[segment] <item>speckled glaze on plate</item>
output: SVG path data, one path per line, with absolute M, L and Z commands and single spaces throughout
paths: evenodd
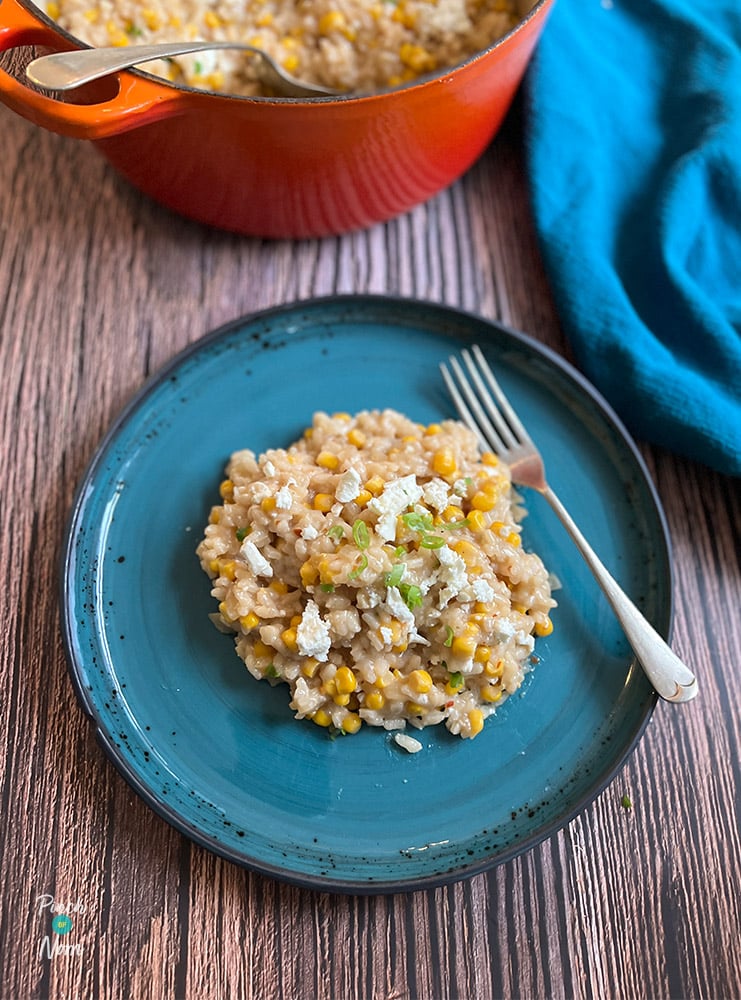
M 536 643 L 541 662 L 474 741 L 460 741 L 440 726 L 422 731 L 423 751 L 409 756 L 383 731 L 364 727 L 357 735 L 331 740 L 324 729 L 292 718 L 287 689 L 253 681 L 234 651 L 232 638 L 217 632 L 207 617 L 214 605 L 194 552 L 231 451 L 247 446 L 258 452 L 296 440 L 317 409 L 332 411 L 392 407 L 423 423 L 454 415 L 438 373 L 438 362 L 472 342 L 479 342 L 546 457 L 550 482 L 617 579 L 665 637 L 670 629 L 671 566 L 664 518 L 640 456 L 615 417 L 593 389 L 563 361 L 528 338 L 466 313 L 421 302 L 367 295 L 305 301 L 241 319 L 199 340 L 159 372 L 126 408 L 102 443 L 81 484 L 68 529 L 62 572 L 63 629 L 73 682 L 103 746 L 125 779 L 157 813 L 193 840 L 234 862 L 297 884 L 341 893 L 392 892 L 429 887 L 476 873 L 525 851 L 563 826 L 610 782 L 640 737 L 656 700 L 602 594 L 543 498 L 528 491 L 524 545 L 537 550 L 562 583 L 553 636 Z

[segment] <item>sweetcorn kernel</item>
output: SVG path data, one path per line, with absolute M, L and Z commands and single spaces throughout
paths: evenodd
M 470 511 L 467 516 L 468 526 L 472 531 L 483 531 L 488 526 L 482 510 L 476 509 Z
M 536 623 L 534 630 L 537 636 L 542 637 L 548 636 L 552 633 L 554 628 L 552 620 L 550 618 L 546 618 L 545 622 L 540 623 Z
M 312 678 L 316 675 L 319 665 L 319 661 L 313 657 L 309 657 L 304 660 L 301 669 L 303 675 L 308 678 Z
M 356 734 L 361 727 L 362 722 L 359 716 L 354 713 L 348 713 L 342 721 L 341 725 L 344 732 L 351 734 Z
M 487 676 L 494 677 L 502 677 L 504 662 L 500 659 L 495 662 L 490 660 L 484 665 L 484 671 Z
M 366 708 L 376 711 L 382 709 L 386 700 L 383 694 L 379 691 L 372 691 L 366 695 L 364 703 Z
M 452 449 L 448 447 L 444 447 L 437 450 L 433 455 L 432 464 L 434 470 L 438 475 L 445 476 L 451 476 L 456 470 L 456 461 Z
M 365 444 L 367 439 L 364 433 L 359 428 L 354 428 L 348 432 L 347 437 L 348 442 L 358 448 L 362 448 Z
M 474 494 L 471 500 L 472 507 L 476 510 L 485 512 L 493 510 L 496 505 L 496 498 L 489 493 L 481 490 Z
M 419 694 L 423 694 L 427 693 L 432 689 L 433 683 L 431 675 L 425 669 L 417 669 L 410 674 L 409 683 L 412 690 Z
M 336 670 L 335 679 L 337 688 L 340 693 L 347 694 L 354 692 L 356 689 L 356 679 L 354 673 L 349 667 L 343 665 Z
M 318 465 L 329 470 L 333 470 L 337 468 L 339 464 L 339 459 L 337 455 L 327 451 L 322 451 L 317 455 L 316 462 Z
M 453 655 L 461 657 L 469 657 L 474 654 L 476 647 L 476 642 L 472 635 L 466 635 L 464 636 L 456 636 L 453 640 L 451 648 Z
M 472 738 L 473 737 L 482 731 L 484 722 L 483 714 L 480 709 L 472 709 L 468 714 L 468 719 Z
M 288 627 L 281 634 L 281 638 L 286 647 L 294 653 L 297 649 L 297 632 L 295 628 Z

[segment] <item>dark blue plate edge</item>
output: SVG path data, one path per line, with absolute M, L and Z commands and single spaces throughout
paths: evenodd
M 76 537 L 88 490 L 118 433 L 145 398 L 191 357 L 249 324 L 272 321 L 299 311 L 304 313 L 346 307 L 354 311 L 391 306 L 413 320 L 430 313 L 449 318 L 456 326 L 473 324 L 494 329 L 548 361 L 588 396 L 619 436 L 630 453 L 643 480 L 657 518 L 666 555 L 668 583 L 665 629 L 655 622 L 656 630 L 671 636 L 674 613 L 673 590 L 673 558 L 666 517 L 648 468 L 622 421 L 594 386 L 575 368 L 553 350 L 524 333 L 463 308 L 414 298 L 376 294 L 343 294 L 297 300 L 248 314 L 229 322 L 193 341 L 152 374 L 121 410 L 93 453 L 76 491 L 65 529 L 60 564 L 60 611 L 62 638 L 72 686 L 82 707 L 95 726 L 96 737 L 106 755 L 124 779 L 157 815 L 191 840 L 225 860 L 288 884 L 324 893 L 352 895 L 394 894 L 432 889 L 475 876 L 518 857 L 556 834 L 581 812 L 612 782 L 639 743 L 659 699 L 652 690 L 635 730 L 618 759 L 586 789 L 574 806 L 508 849 L 474 863 L 458 865 L 445 872 L 403 880 L 355 881 L 290 872 L 233 850 L 196 829 L 143 785 L 102 729 L 94 701 L 88 695 L 84 682 L 84 659 L 76 644 L 68 581 L 73 579 Z M 272 328 L 264 336 L 276 336 Z

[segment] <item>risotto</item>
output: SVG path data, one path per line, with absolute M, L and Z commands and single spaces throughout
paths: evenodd
M 392 730 L 441 724 L 463 738 L 475 737 L 497 705 L 519 688 L 532 662 L 535 637 L 552 632 L 550 578 L 539 556 L 523 551 L 519 524 L 524 512 L 510 484 L 508 469 L 489 453 L 480 454 L 475 436 L 457 420 L 422 426 L 392 410 L 348 414 L 317 414 L 301 439 L 286 449 L 269 450 L 258 457 L 247 449 L 231 456 L 220 490 L 223 503 L 213 508 L 196 554 L 211 579 L 218 610 L 212 616 L 219 630 L 234 633 L 237 652 L 255 679 L 287 684 L 294 716 L 345 734 L 357 733 L 363 723 Z M 420 743 L 399 732 L 399 744 L 415 751 Z
M 497 40 L 517 24 L 516 0 L 168 0 L 52 0 L 46 4 L 47 13 L 75 37 L 95 47 L 193 40 L 242 42 L 263 49 L 295 77 L 342 91 L 366 91 L 396 86 L 436 70 L 451 67 Z M 228 50 L 201 53 L 152 62 L 142 67 L 173 82 L 208 90 L 244 95 L 265 94 L 248 54 Z

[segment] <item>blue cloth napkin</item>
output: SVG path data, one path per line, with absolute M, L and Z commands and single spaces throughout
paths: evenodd
M 573 348 L 577 364 L 604 395 L 635 436 L 732 475 L 741 475 L 741 0 L 556 0 L 526 80 L 527 161 L 534 213 L 545 264 L 564 331 Z

